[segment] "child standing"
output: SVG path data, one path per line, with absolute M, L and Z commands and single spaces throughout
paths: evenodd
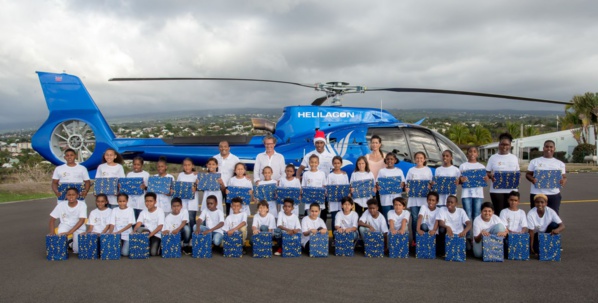
M 370 172 L 369 165 L 365 156 L 361 156 L 356 160 L 355 170 L 351 176 L 350 182 L 352 185 L 355 181 L 370 180 L 375 180 L 374 175 Z M 355 208 L 358 215 L 362 215 L 367 207 L 367 202 L 369 198 L 357 198 L 352 200 L 356 203 Z M 351 193 L 353 193 L 355 189 L 351 188 Z
M 222 242 L 223 234 L 222 228 L 224 225 L 224 216 L 223 211 L 217 208 L 217 196 L 211 195 L 206 198 L 207 210 L 201 212 L 194 230 L 196 234 L 202 233 L 203 235 L 212 234 L 212 241 L 215 246 L 220 246 Z M 203 224 L 205 221 L 205 225 Z
M 236 197 L 231 199 L 231 209 L 233 213 L 226 217 L 222 230 L 230 236 L 232 236 L 234 232 L 239 231 L 242 233 L 242 240 L 244 244 L 247 234 L 247 215 L 245 212 L 241 212 L 243 202 L 241 198 Z
M 125 178 L 124 170 L 122 164 L 124 161 L 121 155 L 117 153 L 115 149 L 109 148 L 104 152 L 102 160 L 102 164 L 97 167 L 96 175 L 96 179 L 101 178 Z M 109 207 L 113 209 L 118 207 L 116 195 L 107 195 L 109 203 Z
M 177 180 L 179 181 L 193 183 L 192 187 L 193 195 L 193 199 L 182 199 L 182 209 L 188 212 L 188 222 L 190 227 L 189 232 L 195 225 L 196 221 L 197 213 L 199 209 L 199 194 L 197 191 L 197 177 L 194 166 L 193 161 L 189 158 L 184 158 L 182 167 L 184 172 L 179 173 Z
M 278 185 L 278 181 L 272 179 L 273 171 L 271 167 L 269 166 L 265 166 L 262 171 L 263 178 L 264 179 L 259 181 L 259 185 L 264 185 L 273 184 L 276 186 Z M 278 215 L 276 205 L 276 201 L 274 200 L 272 201 L 267 201 L 269 205 L 269 208 L 272 209 L 271 213 L 275 218 L 279 216 Z
M 279 256 L 282 252 L 282 232 L 292 235 L 299 233 L 301 230 L 301 225 L 298 216 L 293 213 L 294 204 L 294 200 L 289 198 L 285 198 L 283 204 L 283 214 L 278 217 L 277 224 L 278 228 L 275 232 L 275 237 L 279 247 L 275 254 Z
M 532 254 L 536 255 L 539 251 L 538 233 L 549 233 L 553 235 L 559 234 L 565 227 L 565 226 L 558 214 L 554 210 L 547 206 L 548 199 L 546 195 L 542 194 L 537 194 L 534 198 L 535 207 L 530 210 L 527 216 L 530 238 L 530 246 Z
M 64 151 L 64 158 L 66 163 L 55 168 L 52 178 L 52 190 L 58 199 L 62 194 L 58 191 L 58 185 L 65 183 L 74 183 L 78 184 L 85 183 L 80 195 L 84 200 L 90 188 L 90 180 L 87 168 L 75 162 L 77 155 L 73 149 L 69 148 Z M 68 200 L 57 200 L 57 203 L 66 202 Z
M 50 214 L 49 226 L 50 230 L 49 235 L 73 235 L 73 244 L 72 248 L 74 253 L 78 254 L 78 235 L 86 231 L 84 224 L 87 217 L 87 207 L 85 203 L 76 199 L 79 197 L 79 191 L 75 188 L 69 188 L 66 193 L 67 203 L 58 203 Z M 60 222 L 57 233 L 55 231 L 55 220 L 60 218 Z
M 108 231 L 109 233 L 120 234 L 121 236 L 121 256 L 129 256 L 129 235 L 132 230 L 132 227 L 135 222 L 135 218 L 133 208 L 128 207 L 128 194 L 120 193 L 117 197 L 118 204 L 118 208 L 112 209 L 110 219 L 110 227 Z
M 457 167 L 453 165 L 453 153 L 449 150 L 445 150 L 442 154 L 443 161 L 443 165 L 437 168 L 435 172 L 435 176 L 440 177 L 450 177 L 454 178 L 454 183 L 458 185 L 460 175 L 460 171 Z M 458 193 L 454 192 L 449 194 L 439 194 L 439 198 L 438 207 L 446 207 L 446 200 L 449 195 L 455 195 Z
M 316 154 L 312 154 L 309 159 L 310 170 L 303 173 L 302 180 L 302 188 L 311 187 L 323 188 L 327 185 L 326 174 L 318 169 L 319 163 L 319 158 Z M 326 209 L 325 204 L 319 204 L 319 211 Z M 311 214 L 311 206 L 309 211 Z M 321 218 L 324 220 L 327 218 Z M 320 212 L 317 213 L 320 215 Z
M 173 191 L 172 188 L 170 194 L 156 194 L 157 198 L 157 206 L 164 211 L 169 212 L 170 210 L 170 202 Z M 154 176 L 167 177 L 171 179 L 171 182 L 174 181 L 174 177 L 170 174 L 168 174 L 167 169 L 167 162 L 165 157 L 160 157 L 157 163 L 157 172 L 159 173 Z M 144 197 L 144 206 L 145 204 L 145 195 Z
M 326 183 L 329 185 L 344 185 L 349 184 L 349 181 L 347 173 L 341 169 L 343 160 L 342 157 L 337 155 L 333 157 L 332 162 L 333 167 L 333 171 L 328 175 Z M 341 201 L 331 201 L 329 198 L 328 203 L 329 207 L 329 211 L 331 215 L 331 226 L 334 227 L 336 226 L 336 216 L 341 209 Z
M 504 221 L 494 214 L 494 208 L 492 202 L 484 202 L 482 205 L 481 215 L 475 218 L 473 225 L 473 237 L 474 235 L 473 250 L 474 256 L 477 258 L 482 258 L 483 254 L 482 244 L 482 240 L 483 236 L 489 236 L 492 234 L 502 237 L 508 236 L 508 232 L 505 226 L 506 224 Z
M 187 210 L 183 208 L 183 204 L 180 198 L 174 197 L 171 202 L 171 213 L 166 216 L 164 220 L 164 226 L 162 232 L 164 235 L 181 233 L 181 239 L 182 251 L 186 254 L 191 254 L 192 250 L 190 246 L 189 247 L 191 236 L 191 230 L 187 223 L 188 223 L 189 219 L 189 214 Z
M 478 216 L 480 215 L 481 209 L 481 205 L 483 201 L 484 196 L 483 187 L 475 187 L 473 188 L 462 188 L 461 198 L 462 200 L 463 208 L 466 212 L 470 220 L 474 220 Z M 468 162 L 462 163 L 459 168 L 461 175 L 466 171 L 470 170 L 479 169 L 485 169 L 485 166 L 482 164 L 477 162 L 478 155 L 478 151 L 477 147 L 473 146 L 468 148 L 467 152 L 467 156 Z M 462 176 L 460 178 L 460 182 L 463 183 L 468 181 L 466 177 Z M 484 180 L 487 181 L 488 177 L 484 175 Z M 469 233 L 469 237 L 471 237 L 471 233 Z
M 430 168 L 426 166 L 426 154 L 423 152 L 416 152 L 414 155 L 414 161 L 417 166 L 410 168 L 406 176 L 406 180 L 426 180 L 431 182 L 433 178 L 433 174 Z M 427 198 L 421 197 L 410 197 L 408 201 L 408 205 L 412 218 L 412 231 L 414 232 L 418 230 L 419 226 L 418 219 L 421 207 L 427 204 Z M 408 187 L 406 184 L 406 192 L 410 192 Z
M 234 177 L 230 178 L 228 182 L 227 186 L 243 187 L 250 188 L 250 193 L 252 196 L 253 190 L 252 191 L 253 186 L 251 180 L 246 177 L 246 164 L 240 162 L 235 165 L 234 170 Z M 249 215 L 250 211 L 249 205 L 243 205 L 241 211 Z
M 357 240 L 358 216 L 356 212 L 352 210 L 354 205 L 352 198 L 347 196 L 348 197 L 343 197 L 341 201 L 342 205 L 342 212 L 337 213 L 334 223 L 334 227 L 337 232 L 342 233 L 351 233 L 353 236 L 353 240 L 355 241 Z
M 220 177 L 218 180 L 218 182 L 221 188 L 220 190 L 212 191 L 204 191 L 203 196 L 201 210 L 203 213 L 207 208 L 206 201 L 206 197 L 214 195 L 217 199 L 217 208 L 221 211 L 223 211 L 223 207 L 222 202 L 223 198 L 222 195 L 222 191 L 225 187 L 225 185 Z M 218 167 L 218 162 L 216 158 L 209 158 L 206 164 L 207 172 L 208 174 L 213 173 L 217 173 Z
M 305 251 L 309 254 L 309 244 L 310 236 L 318 233 L 323 234 L 327 234 L 327 228 L 325 223 L 320 217 L 320 204 L 316 203 L 312 203 L 309 208 L 309 216 L 304 217 L 301 222 L 301 232 L 302 230 L 301 239 L 301 244 Z M 310 168 L 312 163 L 310 156 Z M 305 180 L 305 174 L 304 172 L 303 180 Z
M 388 211 L 387 218 L 389 226 L 389 230 L 393 235 L 398 233 L 402 235 L 405 234 L 409 234 L 409 227 L 408 225 L 410 217 L 410 213 L 406 210 L 407 202 L 405 198 L 399 197 L 395 197 L 393 200 L 393 204 L 394 210 Z
M 132 232 L 148 233 L 150 241 L 150 256 L 158 256 L 160 253 L 161 235 L 161 231 L 164 225 L 164 213 L 162 209 L 156 206 L 156 194 L 151 192 L 145 194 L 145 202 L 147 210 L 142 211 Z M 143 223 L 144 228 L 140 228 Z
M 405 177 L 402 170 L 394 166 L 399 162 L 397 156 L 393 153 L 388 153 L 385 158 L 386 167 L 381 169 L 378 173 L 378 178 L 389 177 L 400 177 L 402 181 L 401 184 L 401 188 L 404 188 L 405 184 Z M 393 207 L 394 199 L 401 196 L 401 194 L 390 194 L 388 195 L 380 195 L 381 212 L 384 217 L 388 219 L 387 214 L 391 211 Z
M 107 233 L 110 227 L 110 219 L 112 210 L 107 207 L 108 202 L 106 194 L 98 194 L 96 197 L 96 204 L 97 208 L 91 211 L 89 215 L 87 233 L 97 233 L 95 234 Z
M 288 164 L 285 169 L 285 178 L 281 178 L 279 181 L 279 186 L 283 188 L 301 188 L 301 183 L 299 179 L 295 177 L 295 166 L 292 164 Z M 298 216 L 299 212 L 299 211 L 298 207 L 294 207 L 293 210 L 293 214 L 297 216 Z M 282 204 L 280 208 L 280 213 L 284 212 Z
M 149 176 L 149 173 L 143 170 L 143 166 L 144 162 L 143 158 L 137 155 L 133 160 L 133 171 L 127 174 L 127 178 L 143 178 L 143 182 L 142 189 L 145 191 L 147 188 Z M 129 199 L 134 209 L 135 218 L 137 219 L 142 210 L 146 209 L 145 204 L 144 194 L 138 195 L 130 195 Z

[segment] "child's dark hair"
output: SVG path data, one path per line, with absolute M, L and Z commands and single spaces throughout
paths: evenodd
M 430 191 L 427 195 L 426 198 L 430 198 L 428 197 L 433 196 L 435 197 L 437 202 L 439 201 L 439 195 L 438 193 L 434 191 Z
M 319 156 L 315 154 L 312 154 L 309 158 L 310 162 L 311 160 L 311 159 L 315 158 L 318 159 L 318 163 L 319 161 Z
M 194 163 L 192 159 L 190 157 L 186 157 L 182 162 L 182 164 L 183 164 L 188 161 L 189 162 L 191 163 L 192 167 L 192 171 L 195 171 Z
M 404 208 L 407 207 L 407 200 L 405 198 L 401 197 L 397 197 L 393 199 L 393 206 L 395 202 L 397 202 L 401 204 Z
M 290 198 L 284 198 L 283 203 L 283 205 L 287 203 L 290 203 L 293 207 L 294 205 L 294 199 Z
M 234 169 L 236 172 L 236 169 L 239 165 L 243 166 L 244 170 L 247 171 L 247 169 L 246 164 L 242 162 L 239 162 L 235 164 Z M 236 174 L 235 172 L 235 177 L 236 175 Z
M 348 196 L 346 196 L 342 198 L 341 201 L 341 205 L 345 203 L 345 202 L 349 202 L 352 205 L 354 205 L 354 202 L 352 198 Z
M 68 148 L 62 153 L 65 154 L 68 152 L 73 152 L 76 156 L 77 154 L 75 150 L 71 148 Z
M 508 139 L 510 143 L 511 141 L 512 143 L 513 138 L 511 134 L 507 132 L 503 133 L 501 133 L 498 138 L 500 143 L 503 139 Z
M 265 200 L 261 200 L 257 203 L 258 209 L 261 206 L 263 206 L 269 209 L 269 205 L 267 201 Z
M 477 152 L 478 150 L 477 146 L 471 146 L 467 149 L 467 153 L 468 152 L 473 149 L 475 149 Z
M 145 198 L 149 197 L 153 197 L 154 200 L 157 200 L 157 196 L 156 193 L 151 192 L 147 192 L 144 197 Z
M 173 197 L 175 198 L 172 198 L 171 203 L 171 207 L 174 203 L 178 203 L 182 205 L 182 199 L 178 197 Z
M 67 189 L 67 192 L 72 190 L 74 191 L 78 194 L 80 194 L 79 189 L 75 187 L 71 187 Z
M 157 162 L 160 163 L 168 164 L 167 163 L 167 158 L 164 156 L 160 156 Z
M 367 158 L 364 156 L 359 156 L 355 163 L 355 172 L 359 171 L 358 170 L 358 165 L 357 165 L 360 160 L 363 160 L 365 163 L 365 170 L 366 172 L 370 172 L 369 165 Z
M 215 200 L 213 201 L 217 202 L 217 197 L 214 195 L 210 195 L 206 198 L 206 202 L 207 204 L 207 200 Z
M 288 164 L 285 166 L 285 170 L 288 168 L 292 168 L 294 172 L 295 170 L 295 166 L 292 164 Z
M 116 157 L 114 160 L 114 162 L 122 165 L 124 162 L 124 160 L 122 156 L 113 148 L 108 147 L 104 152 L 104 155 L 105 155 L 106 152 L 110 150 L 113 151 Z M 103 156 L 102 157 L 102 163 L 106 163 L 105 157 Z
M 390 152 L 389 154 L 388 152 L 384 160 L 384 163 L 387 164 L 386 161 L 386 160 L 388 157 L 392 157 L 394 158 L 396 163 L 395 164 L 395 165 L 399 163 L 400 162 L 398 158 L 395 153 Z
M 508 197 L 515 196 L 519 198 L 520 198 L 520 193 L 517 191 L 511 191 L 508 196 Z
M 413 157 L 413 160 L 415 160 L 415 157 L 419 154 L 420 154 L 424 157 L 424 161 L 423 165 L 426 166 L 427 164 L 427 160 L 426 162 L 427 157 L 425 153 L 423 151 L 419 151 L 415 153 Z
M 97 194 L 96 197 L 96 202 L 98 198 L 103 197 L 107 202 L 108 200 L 108 198 L 106 194 L 104 193 L 99 193 L 101 194 Z
M 215 162 L 217 166 L 218 164 L 218 160 L 216 158 L 213 157 L 209 158 L 206 162 L 206 164 L 210 162 Z
M 337 155 L 332 158 L 332 162 L 334 162 L 334 160 L 339 160 L 341 163 L 342 165 L 343 161 L 343 158 L 341 156 Z
M 455 200 L 455 204 L 458 204 L 458 200 L 457 196 L 451 194 L 451 196 L 450 194 L 447 198 L 447 202 L 449 199 L 453 199 Z
M 231 206 L 234 203 L 238 203 L 242 204 L 243 202 L 242 198 L 238 197 L 235 197 L 231 199 Z
M 378 202 L 377 199 L 373 198 L 372 198 L 368 200 L 367 201 L 366 203 L 369 207 L 370 205 L 374 205 L 378 206 Z
M 320 205 L 317 203 L 311 203 L 309 207 L 310 210 L 312 207 L 317 207 L 319 211 L 320 209 Z
M 117 195 L 117 199 L 122 196 L 125 197 L 125 198 L 128 202 L 129 198 L 128 194 L 124 193 L 120 192 L 122 193 L 118 193 Z M 147 197 L 147 194 L 146 195 Z M 155 197 L 155 194 L 154 195 Z
M 136 156 L 133 158 L 133 162 L 138 161 L 140 161 L 143 166 L 144 163 L 144 159 L 140 156 Z
M 482 203 L 481 207 L 482 211 L 484 208 L 489 208 L 493 210 L 494 212 L 494 207 L 492 203 L 493 202 L 485 202 L 483 203 Z
M 269 169 L 272 173 L 273 171 L 272 167 L 268 166 L 266 166 L 262 169 L 262 173 L 267 169 Z

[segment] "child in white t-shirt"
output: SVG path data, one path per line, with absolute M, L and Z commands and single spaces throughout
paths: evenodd
M 156 206 L 156 194 L 151 192 L 145 194 L 145 202 L 147 210 L 142 211 L 133 230 L 135 232 L 148 233 L 150 242 L 150 256 L 158 256 L 160 253 L 161 235 L 161 231 L 164 225 L 164 213 L 162 209 Z M 143 223 L 144 227 L 140 228 Z
M 273 232 L 276 228 L 276 219 L 273 215 L 269 213 L 269 205 L 267 201 L 263 200 L 258 202 L 258 212 L 254 215 L 252 225 L 253 234 L 257 234 L 261 232 Z
M 319 157 L 313 153 L 309 158 L 309 162 L 310 170 L 303 173 L 302 180 L 302 188 L 311 187 L 324 188 L 327 184 L 327 179 L 326 174 L 322 171 L 318 170 L 319 163 Z M 325 204 L 319 204 L 319 209 L 322 210 L 326 209 Z M 310 215 L 306 211 L 306 215 Z
M 192 199 L 181 199 L 182 209 L 188 213 L 188 222 L 191 229 L 195 226 L 196 222 L 197 213 L 199 210 L 199 193 L 197 190 L 197 176 L 195 172 L 195 168 L 193 162 L 190 158 L 185 158 L 182 163 L 183 171 L 178 176 L 177 181 L 193 183 L 192 187 L 193 197 Z
M 352 198 L 347 196 L 348 197 L 343 197 L 341 201 L 342 205 L 342 211 L 337 213 L 334 227 L 336 232 L 343 233 L 348 233 L 352 234 L 353 241 L 356 241 L 358 236 L 357 231 L 359 218 L 356 212 L 352 210 L 354 205 Z
M 167 177 L 171 179 L 171 182 L 175 180 L 173 176 L 167 172 L 167 164 L 166 157 L 161 156 L 158 161 L 156 165 L 157 171 L 158 173 L 154 176 L 163 177 Z M 164 210 L 170 211 L 170 205 L 171 197 L 174 192 L 172 188 L 169 194 L 156 194 L 157 198 L 157 207 L 161 208 L 164 212 Z M 144 197 L 144 206 L 145 204 L 145 195 Z
M 202 211 L 194 228 L 195 233 L 199 235 L 200 231 L 203 235 L 212 234 L 212 241 L 215 246 L 220 246 L 222 243 L 223 233 L 222 228 L 224 225 L 224 216 L 223 211 L 217 208 L 217 203 L 218 201 L 216 196 L 211 195 L 206 198 L 207 210 Z M 205 225 L 203 224 L 205 221 Z
M 378 209 L 378 201 L 374 198 L 370 198 L 367 202 L 368 209 L 363 214 L 358 221 L 359 231 L 363 239 L 366 232 L 380 232 L 384 234 L 385 242 L 385 251 L 386 249 L 386 240 L 388 231 L 388 227 L 385 218 L 380 213 Z
M 260 180 L 258 186 L 273 184 L 276 186 L 278 185 L 278 181 L 272 179 L 273 171 L 271 167 L 269 166 L 265 166 L 262 170 L 263 180 Z M 278 217 L 276 200 L 271 200 L 273 201 L 266 201 L 269 205 L 270 213 L 271 214 L 276 218 Z
M 410 211 L 406 210 L 407 202 L 405 198 L 399 197 L 395 197 L 393 200 L 393 204 L 394 210 L 390 210 L 387 214 L 387 219 L 389 226 L 389 231 L 393 234 L 401 234 L 401 235 L 409 233 L 409 227 Z
M 279 180 L 279 187 L 286 188 L 301 188 L 301 181 L 297 178 L 295 176 L 295 166 L 292 164 L 288 164 L 285 168 L 285 173 L 286 177 Z M 299 212 L 299 207 L 293 207 L 293 214 L 297 216 L 298 216 Z M 280 213 L 284 213 L 283 207 L 282 203 L 278 212 Z
M 223 198 L 222 194 L 222 190 L 224 190 L 226 186 L 223 182 L 222 178 L 218 178 L 218 182 L 220 186 L 220 189 L 215 191 L 204 191 L 202 204 L 201 207 L 202 212 L 207 209 L 206 200 L 207 196 L 214 195 L 218 201 L 216 206 L 219 210 L 224 211 L 222 203 Z M 212 157 L 206 162 L 207 174 L 213 173 L 217 173 L 218 169 L 218 160 Z
M 548 233 L 552 235 L 558 235 L 565 227 L 565 226 L 558 214 L 554 210 L 547 206 L 548 198 L 545 194 L 538 194 L 534 197 L 535 207 L 528 212 L 527 218 L 530 236 L 530 245 L 532 254 L 536 255 L 539 251 L 539 246 L 538 233 Z
M 293 213 L 294 204 L 294 200 L 289 198 L 285 198 L 283 202 L 283 213 L 278 217 L 277 222 L 277 228 L 274 235 L 279 247 L 275 253 L 275 255 L 281 255 L 282 251 L 282 231 L 290 235 L 293 235 L 301 232 L 301 224 L 299 220 L 298 216 Z
M 448 195 L 446 202 L 446 207 L 440 208 L 437 220 L 439 227 L 439 234 L 437 238 L 437 251 L 438 255 L 443 256 L 445 255 L 445 235 L 451 237 L 456 236 L 462 238 L 464 238 L 472 227 L 472 223 L 466 213 L 462 208 L 457 208 L 458 198 L 454 195 Z
M 430 191 L 426 197 L 427 201 L 427 205 L 422 205 L 419 211 L 416 230 L 419 235 L 423 235 L 425 233 L 429 233 L 430 235 L 434 235 L 438 233 L 438 226 L 437 217 L 439 213 L 439 209 L 437 206 L 439 196 L 437 192 Z
M 132 207 L 128 207 L 128 194 L 120 193 L 117 197 L 118 204 L 118 208 L 112 209 L 110 219 L 110 227 L 108 231 L 109 233 L 120 234 L 121 236 L 121 256 L 129 256 L 129 235 L 132 230 L 132 227 L 135 223 L 135 219 L 134 212 Z
M 460 169 L 453 165 L 453 155 L 451 150 L 446 150 L 442 153 L 443 161 L 443 165 L 437 168 L 434 173 L 435 177 L 454 177 L 454 183 L 458 185 L 460 174 Z M 445 207 L 446 203 L 446 199 L 447 199 L 449 195 L 457 195 L 456 191 L 449 194 L 439 194 L 439 201 L 437 207 Z
M 64 151 L 64 158 L 66 163 L 55 168 L 52 178 L 52 190 L 58 199 L 61 195 L 58 189 L 59 185 L 69 183 L 79 184 L 84 183 L 84 187 L 80 193 L 80 197 L 84 200 L 90 188 L 90 180 L 87 168 L 75 162 L 77 155 L 74 149 L 69 148 Z M 66 202 L 68 200 L 57 200 L 57 203 Z
M 473 253 L 476 258 L 482 258 L 483 253 L 482 246 L 482 240 L 483 236 L 488 236 L 492 234 L 497 236 L 504 237 L 508 235 L 508 232 L 506 228 L 506 223 L 499 217 L 494 214 L 494 207 L 492 202 L 484 202 L 482 205 L 481 215 L 475 218 L 473 225 L 473 235 L 474 239 L 473 244 Z
M 238 231 L 242 233 L 242 240 L 244 244 L 247 234 L 247 215 L 245 212 L 241 212 L 243 202 L 241 198 L 236 197 L 231 200 L 231 209 L 233 213 L 226 217 L 222 230 L 228 234 L 228 236 L 232 236 L 236 232 Z
M 88 228 L 86 233 L 94 233 L 96 234 L 107 233 L 110 227 L 111 209 L 107 207 L 108 202 L 106 194 L 98 194 L 96 197 L 96 204 L 97 208 L 91 211 L 89 215 L 88 223 Z
M 352 184 L 356 181 L 371 180 L 375 181 L 375 178 L 372 172 L 370 171 L 368 162 L 366 156 L 362 156 L 357 159 L 355 166 L 355 169 L 350 178 L 350 183 Z M 367 202 L 369 198 L 355 198 L 354 201 L 356 203 L 355 208 L 358 215 L 363 214 L 368 207 Z M 353 193 L 355 189 L 351 188 L 351 193 Z M 375 191 L 375 188 L 372 190 Z
M 509 208 L 503 209 L 500 214 L 500 218 L 506 223 L 506 228 L 509 233 L 516 233 L 514 234 L 527 233 L 528 231 L 528 226 L 527 217 L 524 211 L 518 208 L 520 197 L 520 193 L 516 191 L 511 191 L 508 198 Z
M 144 193 L 140 195 L 129 195 L 129 201 L 130 206 L 134 209 L 135 217 L 137 219 L 142 210 L 146 209 L 145 204 L 145 191 L 148 185 L 149 173 L 143 170 L 143 166 L 144 162 L 143 158 L 137 155 L 133 160 L 133 170 L 127 174 L 127 178 L 143 178 L 142 188 L 144 191 Z
M 326 183 L 329 185 L 344 185 L 349 184 L 349 181 L 347 173 L 341 169 L 343 160 L 342 157 L 337 155 L 333 157 L 332 162 L 333 167 L 333 171 L 328 174 L 327 181 Z M 331 215 L 331 226 L 336 227 L 336 216 L 342 208 L 341 201 L 332 201 L 328 199 L 329 212 Z
M 171 202 L 171 212 L 165 217 L 162 232 L 163 235 L 173 234 L 175 235 L 181 232 L 181 241 L 182 249 L 185 254 L 191 254 L 192 250 L 190 246 L 191 233 L 191 229 L 188 224 L 189 220 L 189 212 L 183 208 L 182 198 L 174 197 Z
M 96 174 L 96 179 L 101 178 L 125 178 L 124 170 L 121 163 L 125 163 L 121 155 L 112 148 L 107 148 L 103 155 L 102 164 L 97 167 Z M 114 195 L 108 195 L 109 207 L 113 209 L 118 207 L 117 201 L 117 197 Z
M 318 233 L 323 234 L 327 234 L 327 228 L 325 223 L 320 217 L 320 205 L 317 203 L 311 203 L 309 209 L 309 216 L 304 217 L 301 222 L 301 232 L 302 230 L 301 239 L 301 244 L 305 251 L 309 254 L 309 243 L 311 235 L 314 235 Z M 311 156 L 310 158 L 310 167 L 311 165 Z M 303 178 L 305 181 L 305 172 Z
M 242 187 L 250 188 L 250 195 L 253 195 L 253 189 L 252 191 L 253 186 L 252 181 L 246 177 L 246 167 L 244 163 L 240 162 L 235 165 L 234 172 L 234 176 L 229 179 L 227 186 Z M 247 205 L 243 205 L 241 211 L 247 213 L 245 214 L 250 215 L 250 209 L 248 203 Z M 229 193 L 227 190 L 227 194 Z
M 84 224 L 87 217 L 87 207 L 85 203 L 76 199 L 79 197 L 79 191 L 75 188 L 69 188 L 66 193 L 67 203 L 58 203 L 50 214 L 49 226 L 50 230 L 49 235 L 72 235 L 73 246 L 72 247 L 74 253 L 78 253 L 78 235 L 86 231 Z M 55 220 L 60 218 L 60 222 L 57 233 L 55 231 Z
M 401 177 L 401 188 L 404 188 L 405 184 L 405 177 L 402 170 L 394 166 L 399 162 L 397 156 L 393 153 L 387 153 L 385 159 L 386 167 L 381 169 L 378 173 L 377 178 L 394 177 Z M 400 192 L 399 194 L 380 195 L 381 211 L 384 217 L 388 219 L 387 215 L 393 209 L 394 199 L 401 196 Z M 379 191 L 379 185 L 378 188 Z

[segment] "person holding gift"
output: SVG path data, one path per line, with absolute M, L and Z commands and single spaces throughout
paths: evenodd
M 544 141 L 543 151 L 543 155 L 542 157 L 531 160 L 526 175 L 526 179 L 531 182 L 530 197 L 530 207 L 535 208 L 534 199 L 535 195 L 540 194 L 546 195 L 547 199 L 547 206 L 554 210 L 558 215 L 559 212 L 561 201 L 560 187 L 549 188 L 537 188 L 538 183 L 537 172 L 543 170 L 560 171 L 560 180 L 558 184 L 562 187 L 564 187 L 567 181 L 565 174 L 566 172 L 564 163 L 554 157 L 555 147 L 555 142 L 551 140 Z

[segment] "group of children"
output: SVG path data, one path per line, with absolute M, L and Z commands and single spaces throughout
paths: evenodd
M 58 197 L 57 185 L 62 182 L 85 183 L 83 191 L 73 188 L 67 190 L 66 201 L 60 201 L 50 215 L 50 234 L 54 234 L 55 219 L 61 219 L 57 234 L 73 234 L 73 252 L 77 252 L 77 235 L 83 233 L 121 233 L 121 252 L 124 257 L 129 252 L 128 235 L 132 232 L 149 232 L 151 255 L 159 255 L 161 234 L 181 233 L 182 248 L 185 253 L 191 253 L 190 242 L 192 232 L 206 234 L 211 233 L 214 246 L 221 246 L 223 233 L 241 232 L 244 240 L 247 236 L 249 205 L 237 197 L 227 204 L 227 215 L 224 214 L 223 199 L 229 186 L 253 188 L 251 180 L 247 178 L 245 164 L 237 163 L 234 168 L 234 175 L 225 183 L 222 178 L 218 179 L 220 190 L 204 191 L 200 212 L 195 169 L 191 159 L 185 159 L 177 181 L 193 182 L 194 197 L 190 199 L 173 198 L 169 195 L 148 192 L 143 195 L 129 196 L 123 193 L 114 196 L 102 194 L 96 196 L 96 209 L 91 212 L 85 229 L 87 206 L 79 199 L 89 191 L 89 177 L 74 160 L 76 152 L 67 149 L 65 156 L 67 163 L 57 168 L 53 178 L 53 187 Z M 559 233 L 564 227 L 558 215 L 545 205 L 546 196 L 540 194 L 535 197 L 536 205 L 526 217 L 524 212 L 518 209 L 519 194 L 513 191 L 509 197 L 509 207 L 496 216 L 491 202 L 487 202 L 478 207 L 473 201 L 484 197 L 482 188 L 463 189 L 463 209 L 457 208 L 458 202 L 456 195 L 441 195 L 432 191 L 425 197 L 412 197 L 407 200 L 400 194 L 380 195 L 379 200 L 373 197 L 354 199 L 348 196 L 338 201 L 327 200 L 331 220 L 331 228 L 340 233 L 350 233 L 356 243 L 366 232 L 373 232 L 409 234 L 410 219 L 412 233 L 438 235 L 440 254 L 443 254 L 444 235 L 469 238 L 468 247 L 473 243 L 474 256 L 481 256 L 481 237 L 490 234 L 505 236 L 509 233 L 530 232 L 532 252 L 537 252 L 537 232 Z M 299 222 L 298 206 L 293 199 L 285 199 L 279 212 L 276 201 L 259 201 L 252 225 L 252 233 L 273 232 L 275 243 L 281 244 L 282 232 L 290 234 L 301 233 L 301 245 L 308 251 L 310 236 L 317 233 L 327 234 L 326 217 L 321 218 L 321 212 L 327 204 L 311 203 L 306 211 L 306 216 Z M 286 176 L 277 181 L 272 179 L 272 168 L 267 166 L 262 169 L 263 178 L 258 185 L 273 183 L 280 187 L 323 187 L 327 185 L 348 184 L 362 180 L 375 179 L 364 156 L 358 158 L 350 180 L 341 168 L 343 160 L 339 155 L 332 159 L 333 170 L 327 175 L 318 169 L 319 157 L 313 154 L 309 159 L 309 170 L 303 174 L 301 181 L 295 175 L 295 168 L 291 163 L 284 168 Z M 434 174 L 426 164 L 426 154 L 418 151 L 414 156 L 415 167 L 411 168 L 405 177 L 401 169 L 397 168 L 398 158 L 393 152 L 385 155 L 385 167 L 379 171 L 378 177 L 399 177 L 403 180 L 428 180 L 432 187 Z M 461 172 L 482 167 L 477 161 L 477 150 L 474 146 L 467 151 L 468 161 L 457 168 L 452 165 L 452 151 L 443 151 L 443 166 L 436 169 L 436 176 L 454 176 L 457 184 L 464 182 Z M 96 177 L 124 177 L 122 158 L 115 150 L 109 149 L 104 153 L 103 162 L 98 168 Z M 143 159 L 137 156 L 133 161 L 133 169 L 126 177 L 143 177 L 142 189 L 146 190 L 149 174 L 143 170 Z M 157 176 L 175 178 L 167 172 L 167 159 L 161 158 L 157 164 Z M 205 163 L 209 174 L 218 172 L 218 160 L 211 158 Z M 409 193 L 409 186 L 403 181 L 400 186 Z M 280 245 L 275 248 L 275 255 L 281 255 Z M 379 188 L 376 184 L 372 191 L 376 192 Z M 416 245 L 414 235 L 412 245 Z

